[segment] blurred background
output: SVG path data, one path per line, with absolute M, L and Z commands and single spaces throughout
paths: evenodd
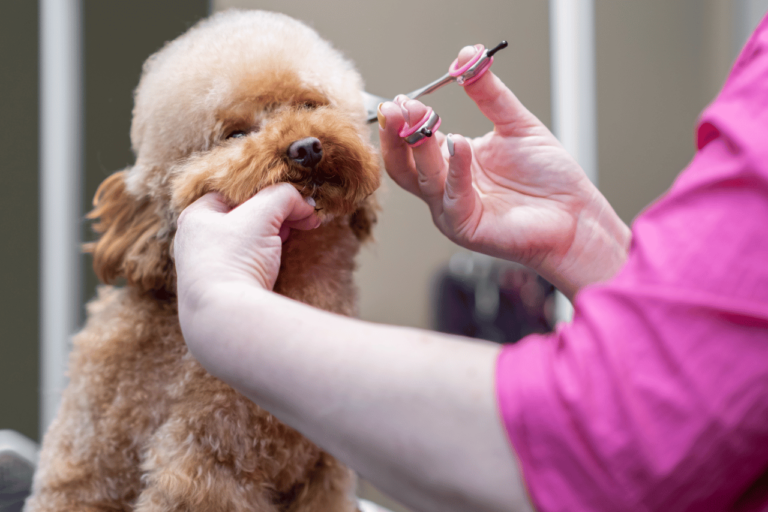
M 209 13 L 233 7 L 281 11 L 308 23 L 356 64 L 371 93 L 390 97 L 426 84 L 443 74 L 462 46 L 479 42 L 491 47 L 505 38 L 511 46 L 497 56 L 493 70 L 545 124 L 552 125 L 551 4 L 544 0 L 435 0 L 382 2 L 283 0 L 84 0 L 79 3 L 78 25 L 79 59 L 75 59 L 75 100 L 70 103 L 80 121 L 58 131 L 64 141 L 75 133 L 74 161 L 80 172 L 61 186 L 71 187 L 75 217 L 83 220 L 98 184 L 111 173 L 133 164 L 129 135 L 133 88 L 137 85 L 143 60 Z M 694 154 L 694 127 L 698 114 L 717 94 L 736 54 L 768 8 L 767 0 L 594 0 L 594 80 L 596 104 L 596 160 L 600 188 L 626 223 L 668 187 Z M 45 240 L 40 227 L 44 209 L 41 178 L 41 28 L 41 2 L 4 2 L 0 12 L 0 249 L 0 430 L 11 429 L 37 441 L 46 420 L 41 419 L 41 313 Z M 358 274 L 362 319 L 425 328 L 452 329 L 440 321 L 463 301 L 462 280 L 446 281 L 446 277 L 486 272 L 488 263 L 461 251 L 434 228 L 425 205 L 387 180 L 379 196 L 383 207 L 374 242 L 362 252 Z M 426 100 L 442 115 L 442 130 L 477 137 L 492 128 L 457 86 L 446 87 Z M 93 296 L 96 283 L 89 258 L 83 256 L 73 262 L 74 291 L 66 299 L 74 313 L 68 324 L 73 331 L 83 321 L 83 304 Z M 521 286 L 533 279 L 523 269 L 504 267 L 493 274 Z M 93 238 L 87 223 L 79 219 L 69 245 Z M 529 321 L 551 323 L 549 305 L 542 305 Z M 494 333 L 476 331 L 476 335 L 493 339 Z M 538 294 L 552 292 L 542 282 Z

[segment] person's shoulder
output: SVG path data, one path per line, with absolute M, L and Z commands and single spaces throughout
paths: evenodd
M 751 35 L 736 60 L 720 92 L 713 102 L 706 108 L 700 117 L 696 134 L 697 149 L 701 149 L 713 140 L 719 137 L 725 138 L 734 151 L 742 153 L 746 152 L 762 154 L 768 162 L 768 146 L 765 142 L 768 132 L 768 16 L 766 16 Z

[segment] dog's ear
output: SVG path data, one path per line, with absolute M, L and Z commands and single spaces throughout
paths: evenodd
M 93 254 L 94 271 L 102 282 L 110 285 L 118 278 L 124 278 L 129 285 L 138 287 L 145 291 L 164 291 L 175 294 L 175 271 L 170 254 L 171 236 L 158 210 L 156 202 L 148 197 L 138 199 L 126 189 L 126 171 L 120 171 L 110 175 L 99 187 L 93 200 L 94 208 L 86 217 L 90 219 L 99 219 L 92 227 L 101 236 L 95 241 L 84 245 L 84 250 Z
M 377 221 L 377 213 L 379 206 L 374 196 L 370 196 L 365 199 L 360 207 L 350 215 L 349 222 L 351 229 L 358 239 L 362 242 L 369 241 L 372 237 L 372 230 Z

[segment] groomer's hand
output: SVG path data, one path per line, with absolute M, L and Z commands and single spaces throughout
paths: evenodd
M 379 106 L 380 139 L 386 169 L 395 182 L 427 202 L 436 226 L 453 241 L 469 249 L 522 263 L 536 270 L 571 298 L 582 286 L 610 278 L 625 261 L 631 235 L 628 227 L 623 223 L 576 162 L 549 131 L 492 72 L 488 71 L 479 80 L 463 88 L 495 128 L 483 137 L 470 140 L 458 135 L 451 135 L 454 154 L 450 154 L 447 137 L 438 132 L 419 147 L 411 148 L 397 135 L 406 120 L 418 121 L 427 109 L 421 102 L 400 97 Z M 475 53 L 475 47 L 466 47 L 459 53 L 459 65 L 467 62 Z
M 314 213 L 314 208 L 306 202 L 293 186 L 286 184 L 279 184 L 264 189 L 247 201 L 233 209 L 227 206 L 218 194 L 210 193 L 202 197 L 183 211 L 178 221 L 178 228 L 174 244 L 174 253 L 177 272 L 179 302 L 184 302 L 192 296 L 194 302 L 210 289 L 232 283 L 254 285 L 267 290 L 273 288 L 279 270 L 283 243 L 287 238 L 291 229 L 313 229 L 321 223 Z

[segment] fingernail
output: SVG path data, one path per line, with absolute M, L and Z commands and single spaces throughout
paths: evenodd
M 316 201 L 311 197 L 306 197 L 305 200 L 310 206 L 314 208 L 316 205 Z
M 383 103 L 380 103 L 377 108 L 377 117 L 379 125 L 381 129 L 386 129 L 386 118 L 382 112 L 381 109 Z
M 405 108 L 404 104 L 399 104 L 404 119 L 406 123 L 410 125 L 410 115 L 409 111 Z
M 454 156 L 455 152 L 454 146 L 454 142 L 452 138 L 452 134 L 449 133 L 446 137 L 446 142 L 448 150 L 450 156 Z

